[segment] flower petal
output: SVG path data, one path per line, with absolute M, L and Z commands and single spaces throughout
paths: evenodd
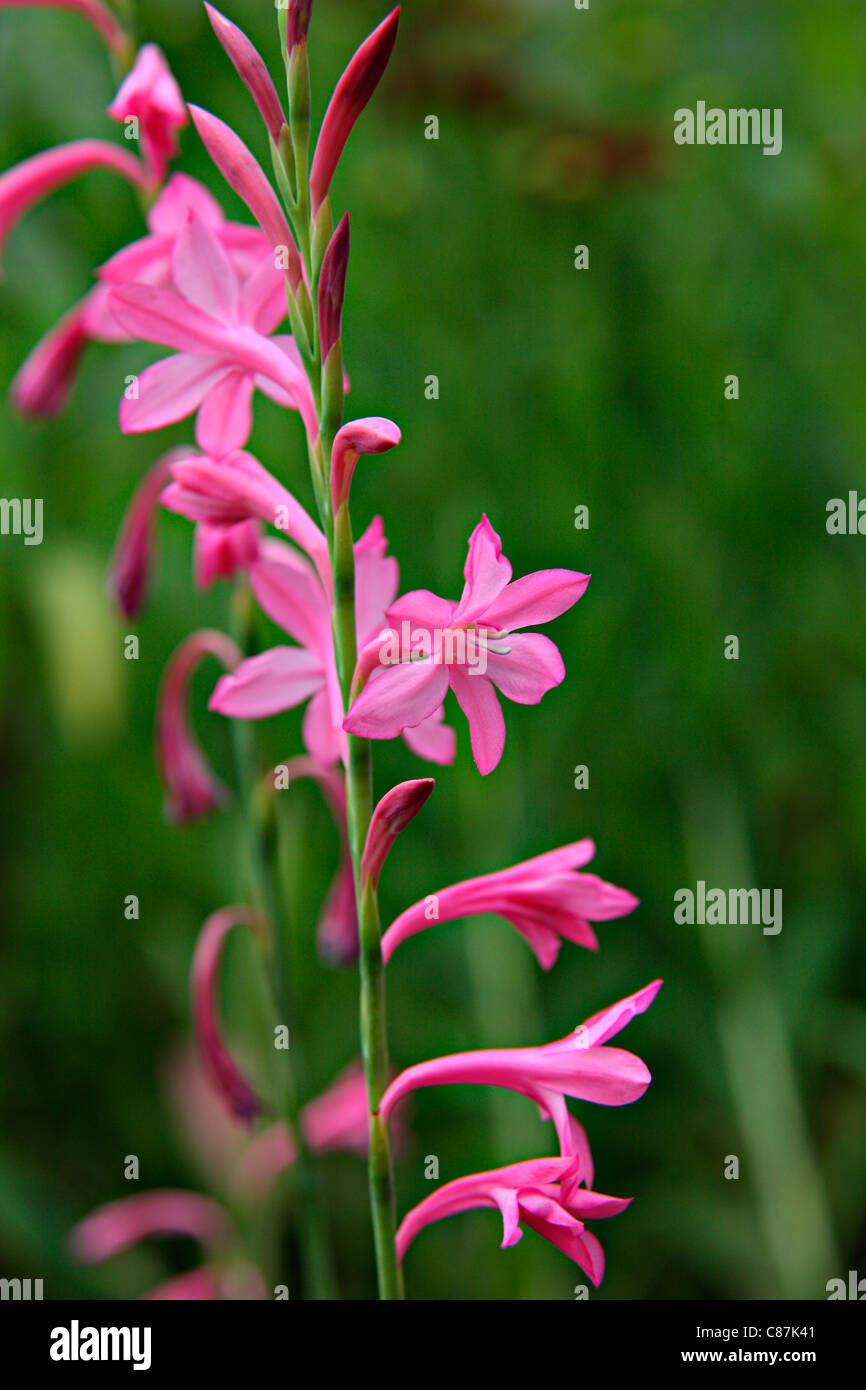
M 264 718 L 297 706 L 321 687 L 324 677 L 319 660 L 301 647 L 276 647 L 241 662 L 231 675 L 220 678 L 209 703 L 209 708 L 231 717 L 250 719 Z
M 517 703 L 526 705 L 537 704 L 549 690 L 561 683 L 565 675 L 565 670 L 559 650 L 547 637 L 537 633 L 523 634 L 511 634 L 506 641 L 511 651 L 505 656 L 486 650 L 486 675 L 505 697 Z M 472 683 L 479 683 L 481 676 L 472 676 Z
M 383 739 L 396 738 L 405 728 L 419 725 L 441 704 L 447 691 L 448 679 L 445 668 L 428 660 L 404 662 L 375 671 L 350 709 L 343 723 L 345 731 L 362 737 Z
M 489 680 L 479 676 L 469 676 L 462 667 L 452 666 L 447 668 L 447 677 L 453 691 L 469 723 L 472 752 L 479 770 L 484 776 L 496 768 L 501 758 L 505 742 L 506 730 L 504 717 L 495 691 Z

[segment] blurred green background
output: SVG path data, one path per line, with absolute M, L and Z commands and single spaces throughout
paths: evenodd
M 462 876 L 492 870 L 589 833 L 598 844 L 594 870 L 641 897 L 635 915 L 600 927 L 598 957 L 568 946 L 547 976 L 509 926 L 495 918 L 442 926 L 403 946 L 389 969 L 390 1042 L 395 1066 L 458 1049 L 544 1043 L 659 975 L 666 984 L 653 1008 L 618 1040 L 647 1060 L 655 1080 L 641 1103 L 621 1110 L 575 1105 L 594 1145 L 598 1189 L 637 1198 L 627 1214 L 597 1227 L 609 1260 L 599 1298 L 824 1298 L 827 1280 L 866 1267 L 866 1009 L 863 992 L 866 801 L 866 538 L 827 535 L 826 501 L 866 487 L 862 307 L 866 299 L 866 13 L 858 0 L 596 2 L 580 13 L 566 0 L 407 0 L 390 72 L 348 145 L 333 191 L 335 211 L 352 210 L 345 344 L 352 414 L 388 414 L 404 429 L 400 449 L 359 466 L 353 496 L 358 531 L 381 512 L 404 587 L 458 594 L 467 536 L 486 510 L 518 574 L 560 564 L 593 572 L 585 600 L 551 627 L 569 674 L 537 709 L 508 705 L 506 755 L 490 778 L 479 778 L 457 707 L 458 759 L 393 855 L 383 880 L 383 917 Z M 133 483 L 167 443 L 191 438 L 191 421 L 159 436 L 121 437 L 115 416 L 125 374 L 162 354 L 134 346 L 90 350 L 69 409 L 41 426 L 1 415 L 2 495 L 44 498 L 44 544 L 0 538 L 0 753 L 4 802 L 0 947 L 0 1275 L 44 1277 L 46 1296 L 133 1297 L 194 1254 L 169 1242 L 84 1273 L 66 1258 L 65 1231 L 94 1205 L 130 1193 L 123 1157 L 139 1155 L 142 1187 L 204 1185 L 166 1094 L 166 1060 L 188 1037 L 187 966 L 201 919 L 245 893 L 235 814 L 180 831 L 164 823 L 152 749 L 155 694 L 168 655 L 194 625 L 226 626 L 228 590 L 192 591 L 189 525 L 162 516 L 159 567 L 147 610 L 133 625 L 115 618 L 102 591 L 105 564 Z M 26 350 L 88 286 L 92 268 L 142 231 L 131 191 L 99 173 L 50 199 L 13 234 L 4 257 L 0 382 L 4 392 Z M 0 12 L 0 168 L 67 138 L 120 135 L 103 113 L 115 89 L 98 38 L 70 14 Z M 299 783 L 280 802 L 312 1095 L 357 1053 L 356 975 L 325 969 L 316 958 L 312 924 L 337 858 L 337 839 L 315 790 Z M 425 1156 L 438 1155 L 441 1180 L 553 1151 L 553 1137 L 524 1098 L 469 1087 L 418 1093 L 397 1174 L 401 1212 L 426 1195 Z M 500 1254 L 498 1217 L 476 1212 L 426 1230 L 406 1260 L 412 1298 L 569 1299 L 584 1276 L 536 1235 Z M 162 43 L 186 98 L 220 113 L 266 158 L 256 114 L 194 0 L 143 0 L 139 34 Z M 323 1165 L 341 1292 L 368 1297 L 373 1283 L 363 1164 L 336 1156 Z M 675 147 L 673 112 L 697 103 L 784 109 L 784 149 Z M 783 932 L 674 924 L 674 892 L 696 883 L 784 890 Z M 370 0 L 316 0 L 311 35 L 315 111 L 382 8 Z M 312 507 L 299 424 L 259 397 L 251 449 Z M 257 1019 L 245 942 L 231 943 L 223 1013 L 243 1055 L 255 1058 Z M 205 708 L 216 667 L 194 681 L 195 722 L 214 765 L 231 780 L 230 730 Z M 273 8 L 263 0 L 224 7 L 279 69 Z M 180 167 L 204 179 L 233 217 L 246 217 L 188 128 Z M 425 769 L 400 742 L 376 750 L 377 791 Z M 265 762 L 301 750 L 296 715 L 259 727 Z M 123 635 L 139 634 L 140 660 L 123 660 Z M 129 893 L 141 896 L 140 921 L 123 918 Z M 723 398 L 728 373 L 740 376 L 740 400 Z M 739 636 L 740 660 L 723 659 L 726 635 Z M 423 138 L 426 115 L 439 116 L 439 141 Z M 589 246 L 589 270 L 574 269 L 575 245 Z M 740 1180 L 724 1179 L 727 1155 L 740 1157 Z M 439 376 L 440 399 L 424 399 L 428 374 Z M 574 789 L 577 764 L 589 766 L 589 789 Z M 589 507 L 589 529 L 574 529 L 576 505 Z

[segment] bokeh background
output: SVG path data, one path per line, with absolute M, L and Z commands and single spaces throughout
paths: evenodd
M 589 833 L 598 843 L 595 870 L 641 897 L 635 915 L 601 926 L 598 957 L 567 946 L 547 977 L 510 927 L 494 918 L 442 926 L 403 946 L 389 970 L 390 1038 L 395 1065 L 463 1048 L 530 1044 L 560 1037 L 602 1006 L 662 975 L 663 993 L 620 1040 L 647 1060 L 655 1080 L 641 1103 L 621 1110 L 577 1106 L 595 1148 L 598 1189 L 636 1197 L 630 1212 L 600 1228 L 609 1267 L 597 1298 L 824 1298 L 828 1279 L 866 1268 L 866 1009 L 863 996 L 866 803 L 866 538 L 827 535 L 826 501 L 866 487 L 862 309 L 866 296 L 866 13 L 857 1 L 623 0 L 577 12 L 567 0 L 408 0 L 387 80 L 352 137 L 334 187 L 334 209 L 351 208 L 353 245 L 345 325 L 352 414 L 389 414 L 405 432 L 400 450 L 359 467 L 353 497 L 359 526 L 381 512 L 404 585 L 457 594 L 468 534 L 486 510 L 518 574 L 558 564 L 593 572 L 586 598 L 552 628 L 569 674 L 538 708 L 507 707 L 508 741 L 500 768 L 481 780 L 457 708 L 458 760 L 394 853 L 383 882 L 384 917 L 457 878 L 503 866 Z M 0 955 L 0 1275 L 44 1277 L 45 1295 L 129 1298 L 194 1258 L 184 1243 L 155 1244 L 94 1271 L 76 1269 L 64 1247 L 68 1228 L 91 1207 L 140 1187 L 208 1185 L 171 1100 L 171 1060 L 189 1041 L 187 970 L 198 926 L 209 911 L 245 895 L 240 827 L 233 811 L 182 831 L 165 824 L 152 752 L 154 701 L 167 656 L 194 625 L 226 626 L 228 589 L 192 590 L 189 525 L 166 514 L 149 607 L 133 625 L 115 617 L 102 589 L 106 560 L 133 484 L 156 454 L 191 428 L 125 439 L 115 425 L 123 379 L 161 351 L 94 347 L 63 417 L 37 426 L 1 414 L 2 495 L 44 498 L 44 544 L 0 538 L 0 751 L 3 801 Z M 91 269 L 142 229 L 132 192 L 99 173 L 50 199 L 13 234 L 4 258 L 0 382 L 4 392 L 27 349 L 90 284 Z M 115 87 L 97 37 L 69 14 L 0 12 L 0 166 L 80 135 L 120 137 L 103 113 Z M 338 856 L 337 838 L 315 790 L 299 783 L 279 803 L 311 1095 L 357 1054 L 356 977 L 318 962 L 312 925 Z M 524 1098 L 469 1087 L 418 1093 L 397 1173 L 401 1211 L 426 1195 L 425 1157 L 438 1155 L 441 1180 L 552 1151 L 552 1136 Z M 427 1230 L 406 1261 L 412 1298 L 572 1299 L 581 1272 L 530 1231 L 516 1250 L 498 1252 L 498 1217 L 476 1212 Z M 222 114 L 266 158 L 256 115 L 194 0 L 143 0 L 138 32 L 162 43 L 186 97 Z M 342 1295 L 368 1297 L 373 1285 L 362 1163 L 336 1156 L 323 1166 L 330 1228 Z M 673 111 L 697 102 L 784 109 L 784 152 L 674 146 Z M 673 893 L 701 879 L 714 886 L 783 889 L 783 931 L 676 925 Z M 382 15 L 373 0 L 315 0 L 312 57 L 316 111 L 356 45 Z M 223 1006 L 230 1034 L 255 1073 L 262 1030 L 252 963 L 243 940 L 231 943 Z M 259 398 L 252 449 L 311 506 L 299 425 Z M 217 668 L 207 666 L 193 685 L 194 720 L 214 765 L 231 781 L 230 731 L 205 705 Z M 226 7 L 279 69 L 273 7 L 261 0 Z M 235 217 L 246 216 L 187 129 L 181 167 L 203 179 Z M 297 716 L 259 727 L 264 763 L 301 750 Z M 400 743 L 377 750 L 377 789 L 425 769 Z M 290 1231 L 277 1246 L 295 1297 L 296 1255 Z M 135 631 L 141 658 L 123 660 L 123 635 Z M 122 1178 L 128 1154 L 140 1157 L 140 1183 Z M 727 374 L 740 376 L 740 400 L 723 399 Z M 140 920 L 123 918 L 129 893 L 141 896 Z M 726 635 L 739 636 L 740 660 L 723 659 Z M 590 269 L 574 269 L 575 245 L 589 246 Z M 439 116 L 439 141 L 423 138 L 428 114 Z M 428 374 L 440 377 L 440 399 L 424 399 Z M 589 766 L 589 789 L 574 789 L 576 765 Z M 589 529 L 574 529 L 576 505 L 589 507 Z M 740 1158 L 739 1180 L 724 1178 L 728 1155 Z

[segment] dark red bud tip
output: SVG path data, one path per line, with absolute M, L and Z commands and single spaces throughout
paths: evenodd
M 287 19 L 287 48 L 289 52 L 300 42 L 306 39 L 310 21 L 312 5 L 312 0 L 289 0 Z
M 342 313 L 349 253 L 349 216 L 347 212 L 338 225 L 326 249 L 321 268 L 318 287 L 318 314 L 320 341 L 320 354 L 322 362 L 326 360 L 334 343 L 340 338 Z

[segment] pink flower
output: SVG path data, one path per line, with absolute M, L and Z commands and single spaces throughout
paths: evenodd
M 124 80 L 108 110 L 108 114 L 123 124 L 135 119 L 142 144 L 145 161 L 155 185 L 161 184 L 165 176 L 168 160 L 178 153 L 177 131 L 187 124 L 188 116 L 180 91 L 158 46 L 149 42 L 139 50 L 132 68 Z
M 170 821 L 181 823 L 200 818 L 224 802 L 229 794 L 211 772 L 188 725 L 185 706 L 187 685 L 195 669 L 205 656 L 212 655 L 230 670 L 242 658 L 239 649 L 228 637 L 216 630 L 199 630 L 186 639 L 173 655 L 166 670 L 158 699 L 156 744 L 158 768 L 166 789 L 165 814 Z
M 18 164 L 0 176 L 0 253 L 13 226 L 36 204 L 64 185 L 86 172 L 98 169 L 107 169 L 120 175 L 134 186 L 146 192 L 151 187 L 151 178 L 143 163 L 126 150 L 102 140 L 82 139 L 46 150 Z
M 202 523 L 195 528 L 194 557 L 195 585 L 201 589 L 207 589 L 218 579 L 230 579 L 236 572 L 246 570 L 258 556 L 260 541 L 259 523 L 254 520 L 246 520 L 225 526 Z
M 67 403 L 75 375 L 90 338 L 87 328 L 87 313 L 88 301 L 86 297 L 72 307 L 30 352 L 11 383 L 10 398 L 15 407 L 23 414 L 30 417 L 50 416 L 60 412 Z
M 98 0 L 0 0 L 0 8 L 24 7 L 29 8 L 56 8 L 79 14 L 90 22 L 111 51 L 122 57 L 128 45 L 128 38 L 109 9 Z
M 140 612 L 150 577 L 155 539 L 155 509 L 160 494 L 171 475 L 169 466 L 172 456 L 170 452 L 154 463 L 136 489 L 126 512 L 109 565 L 108 576 L 108 588 L 121 612 L 129 618 Z
M 400 10 L 398 5 L 359 47 L 339 80 L 324 117 L 313 160 L 310 179 L 312 209 L 314 216 L 328 193 L 332 177 L 351 130 L 376 88 L 387 64 L 396 39 Z
M 285 257 L 285 266 L 291 292 L 295 294 L 304 277 L 299 253 L 290 231 L 285 215 L 272 186 L 255 158 L 234 131 L 217 117 L 191 103 L 188 108 L 199 135 L 214 162 L 230 186 L 246 204 L 274 250 Z
M 588 1190 L 568 1181 L 576 1166 L 573 1158 L 532 1160 L 452 1181 L 439 1188 L 406 1215 L 396 1235 L 398 1258 L 402 1261 L 409 1246 L 421 1229 L 433 1222 L 470 1210 L 485 1208 L 499 1209 L 503 1220 L 502 1249 L 516 1245 L 522 1237 L 521 1223 L 543 1236 L 577 1263 L 597 1287 L 604 1274 L 604 1255 L 598 1239 L 585 1229 L 585 1220 L 613 1217 L 625 1210 L 631 1200 L 611 1197 Z
M 216 36 L 226 52 L 253 99 L 273 141 L 277 143 L 285 118 L 281 103 L 264 62 L 257 50 L 240 28 L 234 24 L 213 6 L 205 2 L 205 8 Z
M 244 447 L 252 426 L 252 395 L 257 387 L 286 407 L 299 409 L 309 430 L 315 417 L 309 385 L 291 338 L 265 337 L 274 327 L 273 263 L 269 255 L 242 283 L 215 233 L 192 211 L 171 252 L 175 291 L 136 284 L 118 286 L 109 293 L 109 308 L 122 327 L 133 336 L 177 349 L 177 355 L 148 366 L 138 379 L 138 394 L 125 395 L 120 408 L 121 429 L 133 433 L 155 429 L 175 422 L 196 411 L 196 439 L 202 449 L 218 459 Z
M 589 923 L 624 916 L 639 906 L 637 897 L 591 874 L 575 873 L 595 855 L 594 842 L 587 838 L 501 871 L 466 880 L 428 896 L 404 911 L 389 927 L 382 938 L 382 954 L 387 963 L 399 943 L 438 922 L 491 913 L 503 916 L 526 938 L 543 968 L 550 969 L 556 961 L 563 938 L 596 951 L 599 945 Z M 431 912 L 431 898 L 436 910 Z
M 222 949 L 226 936 L 237 925 L 257 930 L 256 918 L 247 907 L 229 907 L 213 913 L 203 924 L 196 946 L 192 964 L 191 979 L 194 1024 L 197 1044 L 202 1065 L 232 1115 L 241 1123 L 251 1126 L 263 1107 L 254 1090 L 232 1058 L 223 1042 L 216 1011 L 216 998 Z
M 414 1089 L 435 1085 L 452 1084 L 497 1085 L 523 1094 L 536 1102 L 543 1116 L 553 1118 L 564 1157 L 580 1153 L 586 1139 L 581 1130 L 576 1130 L 564 1100 L 567 1096 L 604 1105 L 617 1106 L 632 1103 L 644 1093 L 652 1078 L 644 1063 L 632 1053 L 603 1045 L 634 1017 L 649 1007 L 663 982 L 659 980 L 588 1019 L 575 1033 L 546 1046 L 469 1052 L 440 1058 L 410 1067 L 391 1083 L 381 1101 L 380 1112 L 385 1121 L 397 1102 Z
M 310 700 L 303 724 L 304 743 L 313 758 L 325 768 L 347 755 L 342 727 L 343 709 L 333 650 L 329 601 L 320 583 L 302 558 L 282 543 L 263 541 L 259 560 L 249 568 L 253 590 L 262 609 L 300 644 L 296 647 L 278 646 L 242 662 L 232 675 L 219 681 L 209 706 L 232 718 L 265 718 Z M 386 555 L 387 544 L 379 517 L 355 544 L 357 625 L 359 645 L 380 624 L 385 607 L 397 590 L 397 563 Z M 454 752 L 446 731 L 440 727 L 441 711 L 435 709 L 426 723 L 415 730 L 410 747 L 421 756 L 438 762 Z M 185 463 L 172 469 L 185 491 L 189 469 Z M 176 497 L 166 503 L 176 507 Z
M 361 876 L 362 886 L 369 882 L 376 887 L 384 863 L 397 836 L 415 816 L 432 793 L 435 783 L 432 777 L 403 782 L 392 788 L 378 803 L 371 818 L 361 862 Z
M 342 726 L 348 732 L 367 738 L 391 738 L 425 720 L 440 706 L 450 685 L 469 722 L 473 755 L 482 775 L 491 772 L 500 762 L 505 740 L 505 722 L 494 686 L 507 698 L 522 704 L 535 704 L 565 677 L 559 650 L 544 636 L 517 630 L 558 617 L 581 597 L 590 577 L 567 569 L 541 571 L 510 583 L 512 568 L 502 554 L 500 539 L 484 515 L 470 538 L 463 594 L 456 604 L 422 589 L 405 594 L 387 609 L 387 620 L 394 632 L 380 634 L 385 641 L 379 660 L 390 662 L 375 670 L 352 706 Z
M 382 417 L 367 417 L 347 423 L 342 426 L 335 437 L 331 453 L 331 468 L 330 483 L 333 514 L 349 499 L 352 476 L 359 456 L 382 453 L 396 446 L 400 442 L 401 432 L 394 422 Z

